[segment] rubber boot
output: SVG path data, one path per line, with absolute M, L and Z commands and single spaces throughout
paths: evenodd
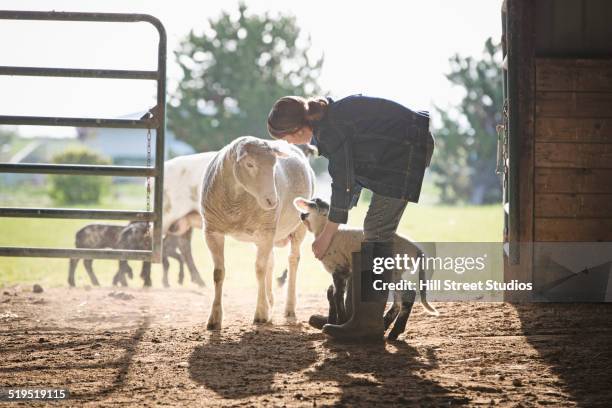
M 384 333 L 384 326 L 383 315 L 389 290 L 376 291 L 371 288 L 371 281 L 379 279 L 379 275 L 374 275 L 372 271 L 374 250 L 372 243 L 363 244 L 361 253 L 353 253 L 353 276 L 351 288 L 352 292 L 352 316 L 345 324 L 339 325 L 326 324 L 323 328 L 323 332 L 338 341 L 353 342 L 383 341 Z M 364 284 L 370 286 L 364 288 Z

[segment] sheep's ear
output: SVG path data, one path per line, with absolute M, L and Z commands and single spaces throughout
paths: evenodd
M 248 137 L 244 137 L 242 141 L 241 139 L 236 145 L 235 150 L 236 158 L 236 162 L 239 162 L 249 155 L 249 147 L 249 143 L 250 139 Z
M 239 162 L 245 158 L 248 154 L 247 149 L 242 146 L 237 150 L 236 157 L 236 162 Z
M 301 197 L 300 198 L 296 198 L 293 203 L 297 210 L 304 213 L 308 213 L 311 209 L 313 205 L 313 203 L 312 202 Z

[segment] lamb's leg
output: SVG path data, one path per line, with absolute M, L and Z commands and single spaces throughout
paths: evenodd
M 347 281 L 347 292 L 345 300 L 345 310 L 347 318 L 348 319 L 350 319 L 353 313 L 352 300 L 352 275 Z
M 400 303 L 394 302 L 384 316 L 384 325 L 385 331 L 389 328 L 398 315 L 400 311 Z
M 182 285 L 184 278 L 184 264 L 182 255 L 175 250 L 176 251 L 170 252 L 168 252 L 164 254 L 167 259 L 171 257 L 175 259 L 178 262 L 179 266 L 178 283 Z M 169 261 L 168 263 L 168 269 L 169 267 Z
M 401 309 L 401 304 L 402 298 L 401 300 L 402 293 L 398 291 L 393 291 L 393 296 L 394 300 L 390 308 L 388 309 L 383 318 L 385 331 L 387 330 L 397 317 Z
M 213 303 L 207 325 L 207 330 L 217 330 L 221 329 L 222 319 L 222 290 L 225 273 L 224 260 L 224 242 L 225 236 L 222 234 L 210 232 L 206 231 L 205 234 L 205 239 L 209 250 L 213 259 L 214 265 L 214 271 L 213 275 L 215 292 Z
M 178 254 L 177 258 L 176 258 L 179 264 L 179 269 L 178 282 L 181 286 L 183 284 L 184 278 L 184 259 L 182 255 L 180 254 Z
M 257 248 L 256 263 L 255 267 L 256 271 L 256 276 L 258 283 L 257 305 L 253 323 L 267 323 L 270 319 L 270 304 L 267 298 L 266 283 L 265 283 L 268 266 L 270 261 L 269 259 L 272 255 L 272 248 L 273 244 L 271 236 L 270 239 L 257 244 Z
M 122 261 L 119 261 L 120 266 L 120 270 L 122 271 L 124 276 L 126 276 L 130 279 L 134 278 L 133 277 L 133 272 L 130 266 L 129 265 L 128 261 L 124 260 L 120 260 Z M 124 286 L 128 285 L 126 281 Z M 123 279 L 125 282 L 125 277 Z
M 145 288 L 150 287 L 152 286 L 151 275 L 151 263 L 149 262 L 143 261 L 140 275 L 144 282 L 144 286 Z
M 75 285 L 75 273 L 79 260 L 78 258 L 74 259 L 74 258 L 69 260 L 69 271 L 68 280 L 69 286 L 74 287 Z
M 202 287 L 206 287 L 205 283 L 202 279 L 198 271 L 192 256 L 191 239 L 193 229 L 191 227 L 189 230 L 179 237 L 179 244 L 178 242 L 179 249 L 184 258 L 188 268 L 190 272 L 191 280 L 199 286 Z
M 169 286 L 168 278 L 169 264 L 168 254 L 164 254 L 163 258 L 162 256 L 163 274 L 162 283 L 165 288 L 168 288 Z
M 122 276 L 122 272 L 120 267 L 113 277 L 112 285 L 115 286 L 119 285 L 121 281 Z M 125 279 L 124 277 L 123 279 Z
M 94 273 L 92 266 L 93 260 L 91 259 L 85 259 L 84 262 L 85 267 L 91 281 L 92 285 L 97 286 L 99 286 L 99 283 L 95 274 Z
M 132 275 L 132 271 L 127 261 L 121 260 L 119 263 L 119 269 L 113 278 L 113 286 L 120 285 L 125 287 L 127 284 L 126 275 L 128 275 L 131 279 Z
M 304 239 L 307 230 L 304 224 L 300 223 L 297 229 L 290 235 L 290 247 L 288 280 L 285 310 L 285 317 L 292 318 L 296 317 L 295 309 L 296 307 L 296 289 L 297 271 L 300 259 L 300 253 L 301 245 Z
M 326 292 L 329 308 L 328 313 L 326 316 L 318 314 L 311 315 L 309 319 L 309 323 L 311 326 L 320 330 L 324 325 L 330 323 L 337 324 L 337 315 L 335 302 L 334 295 L 334 286 L 333 284 L 328 287 Z
M 348 321 L 344 301 L 346 289 L 347 284 L 345 279 L 337 273 L 333 275 L 334 288 L 334 292 L 333 297 L 336 310 L 337 318 L 337 323 L 331 323 L 334 324 L 342 324 Z
M 391 331 L 388 336 L 388 340 L 396 340 L 405 330 L 414 302 L 416 295 L 416 291 L 407 291 L 402 296 L 402 300 L 401 309 L 399 313 Z

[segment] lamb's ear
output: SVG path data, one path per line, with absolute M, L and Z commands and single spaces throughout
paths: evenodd
M 307 157 L 315 157 L 319 156 L 319 152 L 317 147 L 314 145 L 307 144 L 306 147 L 306 153 L 305 153 Z
M 277 157 L 283 158 L 290 157 L 290 147 L 288 143 L 286 141 L 282 140 L 275 140 L 273 141 L 269 141 L 268 143 L 274 155 Z
M 312 208 L 313 204 L 312 202 L 301 197 L 295 199 L 293 203 L 297 210 L 304 213 L 308 213 Z
M 290 155 L 285 151 L 276 147 L 274 147 L 273 146 L 272 151 L 276 157 L 285 158 L 290 157 Z

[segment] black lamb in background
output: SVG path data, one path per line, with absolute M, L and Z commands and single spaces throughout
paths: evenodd
M 150 232 L 146 222 L 133 222 L 125 226 L 110 224 L 90 224 L 82 228 L 75 234 L 75 248 L 94 249 L 150 250 Z M 175 258 L 179 263 L 180 270 L 179 275 L 179 284 L 182 284 L 184 277 L 184 258 L 178 250 L 185 239 L 190 247 L 192 230 L 180 236 L 168 235 L 163 239 L 163 257 L 162 261 L 164 269 L 163 282 L 165 288 L 169 286 L 168 281 L 169 257 Z M 120 260 L 119 269 L 113 279 L 113 285 L 127 286 L 126 276 L 131 279 L 134 273 L 126 260 Z M 99 286 L 99 282 L 93 270 L 93 259 L 83 259 L 85 267 L 93 286 Z M 68 282 L 70 286 L 75 286 L 75 272 L 80 258 L 70 258 Z M 141 275 L 146 286 L 151 286 L 150 271 L 150 262 L 143 262 Z

